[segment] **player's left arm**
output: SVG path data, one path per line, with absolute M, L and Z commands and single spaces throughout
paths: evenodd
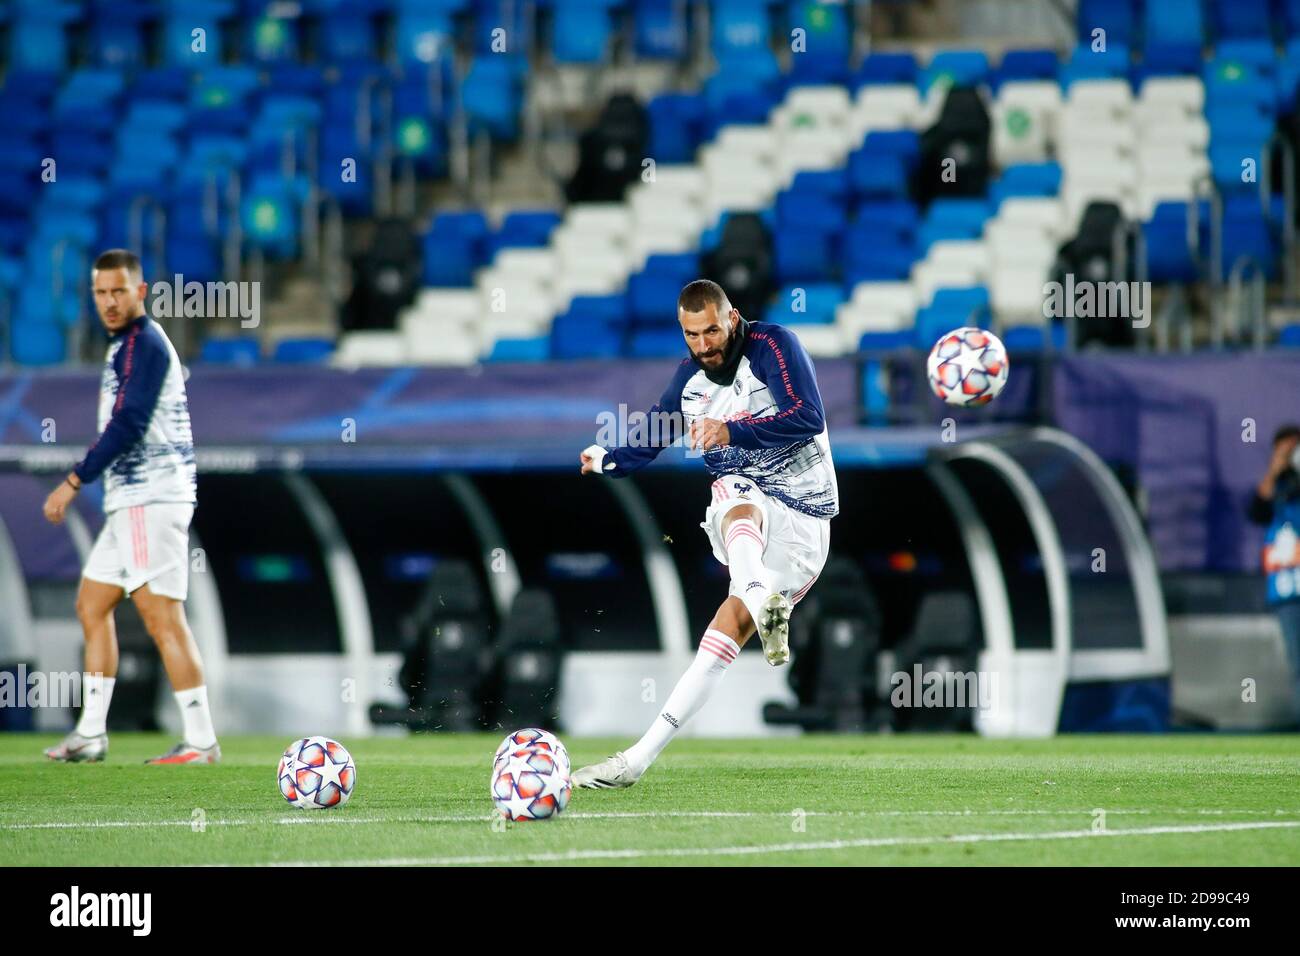
M 795 335 L 787 330 L 779 327 L 757 334 L 759 348 L 750 356 L 751 365 L 770 391 L 777 408 L 775 413 L 764 417 L 739 420 L 725 423 L 730 444 L 747 449 L 779 447 L 819 435 L 825 428 L 824 410 L 811 359 Z
M 48 496 L 44 509 L 47 519 L 56 524 L 62 522 L 67 506 L 83 484 L 97 480 L 115 459 L 139 442 L 145 433 L 159 398 L 170 360 L 167 350 L 156 337 L 138 333 L 122 347 L 126 352 L 113 412 L 104 430 L 69 476 Z

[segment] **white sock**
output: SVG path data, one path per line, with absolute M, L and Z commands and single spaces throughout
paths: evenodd
M 716 688 L 740 649 L 731 637 L 715 629 L 708 629 L 703 636 L 695 659 L 677 683 L 660 713 L 651 726 L 639 741 L 624 752 L 637 775 L 644 772 L 691 717 L 701 709 Z
M 203 749 L 209 748 L 217 742 L 209 709 L 206 687 L 202 685 L 195 688 L 175 692 L 174 696 L 180 709 L 184 727 L 184 741 L 191 746 Z
M 115 683 L 115 677 L 104 677 L 86 672 L 83 676 L 82 689 L 83 708 L 76 727 L 76 732 L 83 737 L 93 737 L 106 733 L 106 720 Z
M 738 518 L 731 523 L 726 532 L 724 544 L 728 559 L 728 567 L 735 590 L 756 623 L 759 618 L 760 606 L 770 589 L 771 575 L 762 562 L 764 546 L 760 526 L 751 518 Z

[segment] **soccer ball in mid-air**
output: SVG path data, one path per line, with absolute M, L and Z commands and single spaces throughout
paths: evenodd
M 962 327 L 945 334 L 936 342 L 928 357 L 927 372 L 932 391 L 948 404 L 967 407 L 987 404 L 1003 390 L 1007 382 L 1009 365 L 1006 350 L 1002 342 L 990 332 L 974 327 Z
M 282 796 L 293 806 L 306 809 L 341 807 L 352 796 L 356 780 L 356 766 L 349 752 L 338 742 L 324 736 L 313 736 L 296 740 L 287 747 L 281 757 L 277 772 L 277 785 Z
M 552 750 L 535 745 L 516 749 L 509 749 L 494 763 L 490 786 L 493 802 L 504 818 L 514 821 L 524 821 L 548 819 L 558 815 L 566 808 L 571 794 L 570 774 L 567 758 L 562 762 Z
M 564 769 L 567 775 L 571 767 L 569 756 L 562 742 L 551 732 L 538 728 L 526 728 L 514 732 L 506 736 L 496 750 L 493 763 L 494 769 L 511 754 L 533 747 L 551 752 Z

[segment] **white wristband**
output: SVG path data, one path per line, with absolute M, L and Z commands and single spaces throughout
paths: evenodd
M 583 454 L 589 456 L 593 461 L 593 470 L 598 474 L 605 474 L 608 469 L 612 469 L 616 464 L 611 461 L 607 466 L 605 460 L 607 455 L 607 451 L 604 447 L 594 444 L 584 449 Z

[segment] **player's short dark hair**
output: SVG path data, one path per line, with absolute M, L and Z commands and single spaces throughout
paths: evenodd
M 1288 423 L 1280 427 L 1275 433 L 1273 439 L 1273 445 L 1276 446 L 1281 442 L 1293 438 L 1300 438 L 1300 425 L 1293 423 Z
M 726 310 L 730 304 L 725 292 L 717 283 L 707 279 L 698 279 L 691 282 L 684 287 L 679 295 L 678 302 L 678 309 L 691 313 L 697 313 L 703 311 L 707 305 L 711 303 L 717 307 L 720 312 Z
M 141 260 L 136 254 L 126 249 L 110 249 L 100 254 L 96 259 L 92 267 L 94 271 L 117 269 L 126 269 L 130 275 L 139 279 L 143 279 Z

